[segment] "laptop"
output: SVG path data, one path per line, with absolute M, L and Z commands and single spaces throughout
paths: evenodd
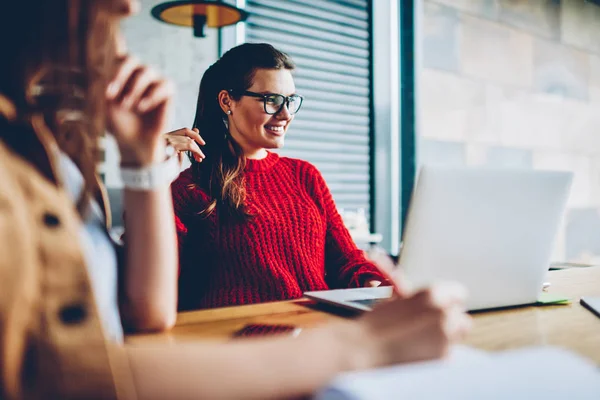
M 420 172 L 410 205 L 399 263 L 405 277 L 416 290 L 439 281 L 456 281 L 465 285 L 469 293 L 467 304 L 469 311 L 535 303 L 540 293 L 549 265 L 556 234 L 562 219 L 570 190 L 572 173 L 560 172 L 506 169 L 455 168 L 424 166 Z M 346 289 L 305 293 L 306 297 L 355 310 L 370 310 L 373 304 L 391 295 L 391 288 Z

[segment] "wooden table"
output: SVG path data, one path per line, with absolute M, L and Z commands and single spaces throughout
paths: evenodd
M 566 348 L 592 359 L 600 365 L 600 319 L 579 304 L 579 297 L 584 296 L 600 296 L 600 267 L 583 268 L 549 272 L 547 280 L 552 283 L 548 292 L 571 297 L 573 301 L 570 305 L 550 306 L 529 306 L 502 310 L 477 313 L 473 314 L 474 328 L 464 343 L 481 349 L 494 351 L 533 345 L 554 345 Z M 248 324 L 290 324 L 305 328 L 343 317 L 316 309 L 314 303 L 308 300 L 301 300 L 232 307 L 180 313 L 176 325 L 172 331 L 162 334 L 129 336 L 126 341 L 136 343 L 158 342 L 183 343 L 200 339 L 231 340 L 232 333 Z

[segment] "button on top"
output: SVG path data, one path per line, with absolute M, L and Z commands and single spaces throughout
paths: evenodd
M 87 316 L 87 312 L 86 307 L 82 304 L 70 304 L 72 305 L 67 305 L 61 308 L 59 312 L 59 317 L 62 322 L 67 325 L 72 325 L 80 323 L 84 321 Z
M 43 220 L 46 226 L 51 227 L 56 227 L 61 224 L 60 223 L 60 219 L 55 214 L 48 212 L 46 212 L 43 217 Z

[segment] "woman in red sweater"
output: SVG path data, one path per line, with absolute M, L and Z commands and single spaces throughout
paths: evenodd
M 287 131 L 304 100 L 296 91 L 292 74 L 295 65 L 288 56 L 267 44 L 243 44 L 229 51 L 206 71 L 201 81 L 194 130 L 181 129 L 166 136 L 178 151 L 188 151 L 192 164 L 172 185 L 180 250 L 180 283 L 179 308 L 184 310 L 299 298 L 306 291 L 379 285 L 385 279 L 354 244 L 337 210 L 327 185 L 318 170 L 306 161 L 284 157 L 269 151 L 283 146 Z

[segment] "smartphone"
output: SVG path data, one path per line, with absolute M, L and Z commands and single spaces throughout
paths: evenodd
M 274 334 L 283 334 L 287 333 L 291 334 L 295 334 L 299 329 L 292 325 L 279 325 L 257 324 L 250 324 L 245 326 L 241 329 L 233 333 L 233 337 L 237 338 L 242 337 L 256 336 L 260 336 Z
M 600 297 L 582 297 L 580 301 L 581 305 L 586 308 L 597 316 L 600 317 Z

